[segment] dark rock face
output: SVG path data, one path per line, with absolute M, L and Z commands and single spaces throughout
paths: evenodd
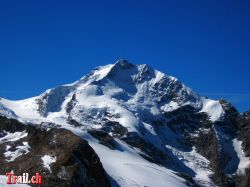
M 52 129 L 47 131 L 39 129 L 33 126 L 21 124 L 15 120 L 0 117 L 0 138 L 4 137 L 9 133 L 24 132 L 28 134 L 14 141 L 0 141 L 0 174 L 2 175 L 13 170 L 16 175 L 22 175 L 24 172 L 32 175 L 39 171 L 43 178 L 42 186 L 53 187 L 57 186 L 64 187 L 109 187 L 110 185 L 107 175 L 103 168 L 99 158 L 94 151 L 88 144 L 87 141 L 83 140 L 69 131 L 64 129 Z M 5 154 L 7 145 L 9 147 L 8 151 L 15 151 L 18 146 L 22 145 L 23 142 L 27 142 L 29 146 L 27 153 L 22 154 L 13 160 L 8 162 Z M 50 170 L 45 167 L 42 158 L 46 155 L 56 159 L 54 162 L 50 164 Z
M 210 166 L 214 172 L 212 178 L 215 183 L 216 184 L 220 186 L 229 186 L 229 182 L 227 180 L 226 176 L 223 171 L 223 166 L 222 161 L 221 154 L 219 151 L 219 144 L 215 133 L 213 129 L 211 128 L 208 132 L 204 133 L 205 132 L 200 132 L 198 137 L 193 139 L 194 145 L 195 145 L 198 152 L 205 157 L 210 161 Z
M 237 120 L 238 136 L 241 141 L 242 139 L 243 144 L 243 148 L 246 153 L 246 154 L 249 158 L 250 154 L 250 111 L 243 113 Z
M 163 114 L 166 116 L 168 125 L 174 132 L 179 133 L 186 139 L 189 138 L 190 133 L 195 133 L 193 132 L 199 131 L 200 128 L 210 128 L 212 124 L 209 120 L 208 116 L 204 113 L 198 113 L 197 109 L 193 108 L 195 107 L 189 106 L 188 105 L 171 112 L 170 112 Z M 188 141 L 189 140 L 185 141 L 188 142 Z
M 127 135 L 128 130 L 119 123 L 114 121 L 110 121 L 106 120 L 105 123 L 101 129 L 103 131 L 108 132 L 106 133 L 111 133 L 113 137 L 120 138 L 121 138 Z
M 114 141 L 113 137 L 108 134 L 107 132 L 99 130 L 91 129 L 93 130 L 88 130 L 88 133 L 92 135 L 92 136 L 100 141 L 98 142 L 110 148 L 110 149 L 114 149 L 112 150 L 116 149 L 115 141 Z
M 226 143 L 232 141 L 232 139 L 237 138 L 243 141 L 243 146 L 246 152 L 250 150 L 249 146 L 250 144 L 249 140 L 250 130 L 249 126 L 250 116 L 250 112 L 240 115 L 234 107 L 225 101 L 221 101 L 226 114 L 222 120 L 212 123 L 206 113 L 201 113 L 191 106 L 184 106 L 174 111 L 163 114 L 167 118 L 157 121 L 153 121 L 152 124 L 159 137 L 161 137 L 161 131 L 166 125 L 175 133 L 180 135 L 178 142 L 179 146 L 181 146 L 184 151 L 190 151 L 195 146 L 196 151 L 209 160 L 210 164 L 209 166 L 214 173 L 211 177 L 215 184 L 221 187 L 240 187 L 249 185 L 249 168 L 244 175 L 236 175 L 228 176 L 227 166 L 233 160 L 232 155 L 228 155 L 228 150 L 223 148 L 224 141 L 218 139 L 216 132 L 219 128 L 228 138 Z M 133 148 L 140 150 L 139 154 L 145 159 L 149 161 L 172 169 L 176 171 L 178 175 L 184 178 L 189 186 L 199 186 L 193 179 L 193 173 L 187 170 L 182 172 L 178 171 L 178 160 L 176 160 L 165 150 L 161 150 L 146 140 L 138 134 L 129 132 L 127 129 L 117 122 L 106 120 L 102 128 L 98 130 L 94 129 L 88 131 L 94 138 L 98 139 L 100 143 L 112 149 L 117 149 L 114 138 L 117 138 L 125 142 Z M 177 168 L 170 164 L 174 162 Z
M 141 150 L 141 153 L 139 153 L 142 157 L 151 162 L 166 166 L 167 165 L 170 163 L 171 159 L 167 157 L 164 152 L 160 150 L 152 144 L 146 141 L 136 133 L 128 133 L 126 137 L 122 138 L 122 140 L 126 142 L 129 145 L 133 147 L 135 147 Z
M 237 136 L 242 142 L 242 146 L 244 150 L 244 151 L 249 158 L 250 154 L 250 111 L 244 113 L 237 118 L 237 126 L 238 130 L 237 132 Z M 245 174 L 242 174 L 235 176 L 235 182 L 237 187 L 241 187 L 250 186 L 250 167 L 245 170 Z
M 220 121 L 215 122 L 211 122 L 206 114 L 198 113 L 195 109 L 190 106 L 185 106 L 174 111 L 173 112 L 165 113 L 166 118 L 168 119 L 167 124 L 174 132 L 182 135 L 183 148 L 185 147 L 188 149 L 194 146 L 199 153 L 210 161 L 210 167 L 214 173 L 211 177 L 215 184 L 221 187 L 233 187 L 250 186 L 249 179 L 250 181 L 250 170 L 246 168 L 245 174 L 238 175 L 238 174 L 231 175 L 231 177 L 228 176 L 230 170 L 226 167 L 233 162 L 238 160 L 233 157 L 237 157 L 236 153 L 232 154 L 228 154 L 227 146 L 232 143 L 232 139 L 237 138 L 243 142 L 242 144 L 245 152 L 247 153 L 246 156 L 250 156 L 250 112 L 247 112 L 241 115 L 239 113 L 231 104 L 224 100 L 219 100 L 225 112 L 224 118 Z M 216 134 L 215 130 L 219 130 L 222 132 L 222 136 L 226 136 L 226 138 L 222 137 L 218 138 Z M 237 166 L 236 164 L 235 167 L 231 169 L 231 173 L 236 172 Z M 196 132 L 196 137 L 191 135 Z

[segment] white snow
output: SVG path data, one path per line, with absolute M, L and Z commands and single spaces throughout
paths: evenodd
M 76 128 L 69 124 L 67 120 L 69 114 L 66 112 L 68 104 L 74 94 L 75 96 L 75 102 L 70 114 L 71 118 L 81 124 L 81 129 L 97 128 L 101 128 L 106 120 L 119 122 L 123 126 L 127 128 L 129 132 L 136 132 L 144 137 L 143 138 L 160 149 L 165 149 L 166 142 L 173 146 L 171 150 L 176 153 L 175 157 L 182 159 L 184 163 L 196 173 L 196 181 L 202 180 L 206 183 L 210 183 L 209 176 L 211 172 L 208 166 L 208 161 L 194 150 L 190 152 L 182 152 L 174 148 L 179 146 L 177 139 L 181 138 L 176 134 L 166 125 L 158 129 L 154 128 L 153 122 L 159 120 L 163 120 L 162 123 L 167 124 L 161 111 L 170 112 L 186 105 L 191 105 L 203 112 L 207 113 L 212 121 L 219 120 L 224 113 L 222 107 L 219 102 L 200 97 L 189 88 L 182 84 L 175 78 L 143 65 L 134 66 L 128 69 L 118 68 L 115 69 L 115 64 L 99 67 L 90 74 L 71 84 L 64 85 L 66 92 L 54 92 L 47 90 L 44 94 L 49 93 L 52 98 L 49 103 L 44 102 L 49 109 L 46 117 L 41 116 L 38 111 L 38 105 L 36 99 L 43 99 L 43 94 L 37 97 L 19 101 L 11 101 L 4 99 L 0 99 L 0 114 L 17 119 L 20 121 L 29 122 L 36 124 L 43 122 L 54 123 L 59 126 L 76 132 Z M 149 162 L 139 156 L 135 150 L 127 146 L 123 142 L 117 141 L 122 151 L 116 150 L 112 150 L 98 143 L 89 135 L 85 133 L 84 138 L 90 141 L 91 146 L 95 149 L 109 175 L 115 179 L 122 187 L 135 186 L 155 186 L 159 187 L 172 186 L 184 186 L 184 180 L 173 174 L 173 171 Z M 8 134 L 4 137 L 0 138 L 0 142 L 15 141 L 22 137 L 28 136 L 23 132 L 15 132 L 18 134 Z M 56 159 L 46 154 L 42 159 L 46 168 L 51 171 L 50 166 Z M 166 94 L 172 94 L 174 90 L 177 97 L 175 101 L 162 100 Z M 112 76 L 107 76 L 112 70 Z M 160 81 L 164 86 L 158 86 Z
M 199 112 L 205 112 L 210 116 L 210 120 L 214 122 L 215 121 L 219 120 L 224 113 L 224 111 L 220 103 L 218 102 L 220 101 L 216 101 L 208 99 L 203 98 L 202 100 L 203 104 L 203 107 L 201 111 Z
M 23 142 L 23 145 L 15 147 L 15 151 L 10 151 L 8 150 L 12 147 L 9 145 L 7 145 L 6 148 L 6 152 L 4 154 L 5 158 L 6 156 L 6 161 L 10 162 L 11 161 L 15 160 L 15 159 L 23 154 L 27 154 L 29 151 L 30 145 L 29 147 L 28 142 Z M 21 139 L 27 136 L 29 134 L 25 131 L 19 132 L 18 131 L 13 133 L 7 132 L 5 131 L 3 132 L 7 134 L 1 138 L 0 139 L 0 144 L 2 143 L 9 142 L 13 142 Z
M 135 150 L 132 149 L 125 144 L 118 140 L 116 140 L 121 150 L 111 150 L 105 146 L 100 144 L 91 136 L 87 132 L 83 136 L 84 139 L 88 140 L 91 146 L 97 153 L 106 171 L 109 175 L 111 177 L 122 187 L 142 187 L 146 186 L 153 187 L 157 186 L 158 187 L 164 187 L 168 186 L 175 187 L 182 187 L 186 186 L 183 179 L 174 175 L 173 171 L 170 170 L 152 163 L 145 160 L 137 154 Z
M 235 171 L 239 174 L 244 174 L 245 170 L 245 169 L 250 167 L 250 158 L 245 156 L 245 154 L 242 147 L 242 141 L 240 141 L 235 138 L 234 140 L 233 138 L 233 145 L 235 152 L 236 152 L 239 159 L 240 160 L 237 171 Z
M 165 74 L 157 70 L 154 71 L 156 76 L 154 80 L 154 84 L 158 83 L 165 75 Z M 170 75 L 169 77 L 171 77 Z
M 38 112 L 38 105 L 35 100 L 38 97 L 31 97 L 33 98 L 25 99 L 26 100 L 13 101 L 1 98 L 3 99 L 0 100 L 0 104 L 6 108 L 10 109 L 7 112 L 13 114 L 8 116 L 15 119 L 16 119 L 22 122 L 30 122 L 39 123 L 42 121 L 49 121 L 45 118 L 41 117 Z M 2 112 L 0 108 L 0 113 L 4 114 L 5 113 L 6 113 L 6 110 Z
M 3 131 L 6 133 L 7 133 L 4 137 L 0 138 L 0 143 L 11 142 L 16 141 L 27 136 L 29 134 L 25 131 L 19 132 L 18 131 L 13 133 Z
M 161 107 L 161 111 L 162 110 L 166 112 L 170 112 L 175 110 L 179 108 L 180 108 L 179 104 L 173 101 L 170 101 L 170 102 Z
M 6 152 L 4 154 L 5 157 L 7 158 L 6 161 L 9 162 L 13 161 L 20 156 L 24 154 L 27 154 L 29 151 L 30 145 L 29 147 L 28 142 L 23 142 L 23 145 L 19 146 L 18 145 L 15 149 L 17 150 L 13 151 L 9 151 L 10 147 L 11 146 L 6 146 Z
M 119 105 L 118 101 L 111 98 L 105 95 L 98 95 L 96 94 L 97 90 L 97 87 L 92 85 L 87 85 L 84 90 L 81 91 L 77 97 L 78 103 L 78 105 L 80 109 L 88 109 L 88 110 L 92 109 L 96 111 L 97 109 L 100 113 L 101 112 L 105 111 L 107 109 L 112 114 L 118 114 L 121 116 L 118 118 L 113 119 L 117 121 L 125 127 L 127 127 L 129 131 L 137 131 L 136 127 L 138 126 L 138 119 L 135 118 L 134 114 L 125 108 L 120 106 Z M 79 113 L 77 110 L 75 113 Z
M 173 154 L 177 157 L 188 167 L 194 171 L 196 175 L 195 176 L 194 180 L 199 184 L 204 186 L 208 186 L 209 187 L 214 186 L 212 180 L 208 177 L 213 174 L 213 173 L 209 167 L 209 163 L 211 162 L 197 152 L 194 146 L 192 150 L 193 151 L 188 152 L 182 151 L 184 150 L 179 150 L 171 146 L 167 145 L 166 146 L 167 148 L 171 150 L 172 150 Z
M 13 112 L 15 111 L 13 111 L 7 107 L 2 103 L 1 104 L 1 100 L 5 100 L 4 99 L 0 99 L 0 115 L 7 116 L 5 117 L 12 118 L 16 118 L 17 117 L 15 113 Z
M 44 167 L 46 168 L 51 172 L 50 164 L 51 166 L 51 164 L 56 162 L 56 157 L 53 157 L 49 155 L 45 155 L 40 159 L 42 159 Z
M 93 77 L 96 77 L 97 78 L 96 81 L 103 79 L 106 75 L 107 77 L 107 75 L 111 70 L 114 66 L 114 64 L 108 64 L 110 65 L 103 66 L 98 69 L 99 70 L 94 71 Z

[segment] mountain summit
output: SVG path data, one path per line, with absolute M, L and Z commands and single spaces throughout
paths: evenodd
M 201 111 L 207 112 L 213 122 L 222 116 L 223 112 L 222 108 L 218 101 L 210 100 L 200 96 L 187 87 L 175 78 L 153 69 L 145 64 L 139 65 L 134 65 L 125 60 L 119 60 L 114 64 L 112 64 L 95 68 L 92 72 L 74 83 L 65 85 L 47 90 L 39 96 L 20 101 L 10 101 L 3 99 L 1 101 L 2 112 L 8 113 L 11 117 L 18 117 L 29 120 L 44 120 L 43 117 L 46 117 L 46 121 L 50 119 L 54 122 L 60 117 L 65 119 L 65 113 L 69 115 L 69 105 L 72 104 L 73 100 L 77 100 L 76 104 L 80 104 L 82 99 L 83 100 L 88 98 L 88 102 L 91 103 L 90 97 L 93 99 L 98 99 L 102 98 L 100 102 L 90 104 L 101 105 L 106 101 L 106 105 L 113 104 L 118 105 L 122 104 L 127 106 L 127 111 L 130 112 L 134 110 L 131 106 L 145 105 L 141 108 L 148 106 L 148 110 L 156 110 L 154 111 L 159 118 L 162 112 L 172 111 L 184 106 L 189 105 Z M 113 105 L 108 108 L 114 110 Z M 150 115 L 155 115 L 154 113 L 150 112 Z M 81 106 L 87 105 L 84 102 Z M 116 102 L 120 100 L 120 104 Z M 213 107 L 213 111 L 209 110 Z M 113 101 L 110 104 L 109 100 Z
M 0 115 L 17 120 L 25 124 L 29 124 L 43 129 L 60 128 L 68 129 L 81 138 L 87 140 L 100 158 L 102 164 L 109 177 L 112 186 L 149 186 L 153 187 L 180 186 L 239 186 L 249 183 L 249 152 L 250 138 L 245 132 L 249 130 L 249 119 L 246 114 L 240 114 L 231 104 L 224 100 L 216 101 L 199 95 L 186 86 L 177 79 L 152 68 L 145 64 L 139 65 L 134 65 L 125 60 L 118 60 L 116 63 L 95 68 L 92 72 L 73 83 L 49 89 L 40 95 L 32 98 L 19 101 L 12 101 L 1 98 L 0 103 Z

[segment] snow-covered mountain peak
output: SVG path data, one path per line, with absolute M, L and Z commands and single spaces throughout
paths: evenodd
M 237 171 L 237 152 L 244 161 L 249 158 L 240 153 L 241 145 L 232 133 L 234 128 L 233 123 L 238 114 L 237 110 L 224 100 L 216 101 L 200 96 L 176 78 L 161 72 L 145 64 L 137 65 L 132 64 L 122 59 L 113 64 L 98 67 L 76 82 L 47 90 L 39 96 L 19 101 L 11 101 L 0 97 L 0 115 L 19 120 L 27 124 L 31 123 L 43 128 L 67 128 L 82 138 L 86 139 L 99 155 L 106 171 L 121 187 L 136 186 L 157 186 L 161 187 L 170 186 L 203 186 L 215 186 L 210 176 L 214 174 L 218 180 L 222 180 L 217 168 L 219 155 L 226 156 L 227 163 L 222 166 L 226 175 Z M 157 181 L 147 180 L 149 176 L 157 177 Z M 233 151 L 233 144 L 237 149 Z M 212 151 L 218 155 L 213 156 Z
M 122 69 L 128 69 L 136 66 L 128 61 L 129 60 L 123 59 L 119 59 L 119 60 L 115 62 L 114 67 L 118 67 Z
M 212 106 L 206 104 L 211 100 L 205 100 L 174 77 L 165 74 L 145 64 L 137 65 L 131 64 L 126 60 L 120 59 L 115 64 L 111 64 L 95 68 L 92 72 L 74 83 L 61 86 L 47 90 L 39 96 L 20 102 L 25 106 L 25 110 L 36 110 L 33 112 L 42 116 L 40 117 L 52 116 L 65 115 L 66 110 L 74 95 L 76 107 L 84 99 L 91 103 L 93 98 L 100 98 L 107 103 L 109 110 L 113 110 L 114 106 L 125 107 L 128 112 L 137 112 L 146 106 L 149 106 L 143 111 L 155 111 L 149 115 L 159 114 L 172 111 L 186 105 L 189 105 L 204 112 L 210 113 L 209 108 L 219 107 L 217 111 L 221 113 L 224 111 L 220 109 L 220 103 Z M 10 107 L 7 113 L 11 114 L 10 110 L 16 115 L 14 104 Z M 211 117 L 212 121 L 218 119 L 221 114 L 217 113 Z M 2 103 L 2 108 L 8 108 L 3 101 Z M 98 103 L 94 102 L 91 106 L 97 106 Z M 115 102 L 112 106 L 108 104 Z M 21 108 L 20 104 L 17 108 Z M 7 109 L 5 111 L 6 114 Z

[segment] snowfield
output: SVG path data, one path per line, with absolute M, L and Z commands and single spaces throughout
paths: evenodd
M 105 146 L 99 144 L 97 140 L 92 137 L 87 133 L 84 133 L 82 137 L 87 140 L 94 149 L 99 156 L 104 167 L 106 171 L 109 175 L 119 186 L 124 187 L 141 187 L 148 186 L 152 187 L 156 186 L 161 187 L 171 186 L 182 187 L 186 186 L 185 184 L 185 180 L 181 178 L 174 175 L 173 171 L 167 169 L 147 161 L 141 157 L 132 149 L 125 144 L 118 140 L 116 140 L 119 146 L 119 150 L 111 150 Z M 113 185 L 116 186 L 115 182 Z

